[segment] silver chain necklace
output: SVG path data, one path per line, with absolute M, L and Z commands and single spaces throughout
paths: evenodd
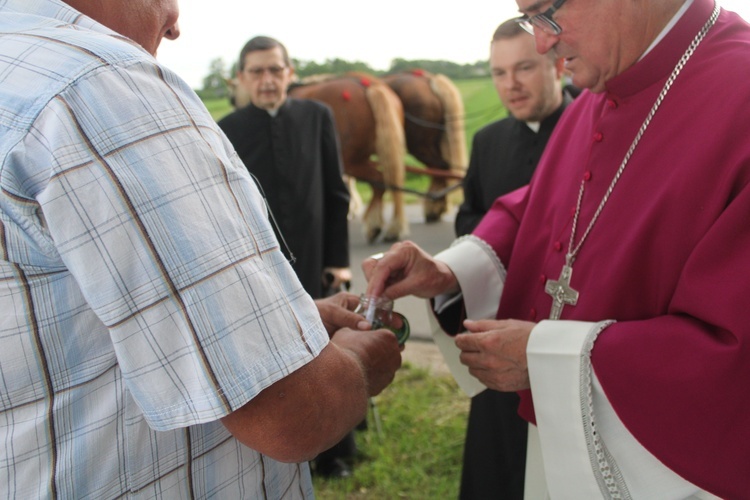
M 718 18 L 720 8 L 715 1 L 712 14 L 693 40 L 688 48 L 676 65 L 631 144 L 591 220 L 577 245 L 574 246 L 574 240 L 579 219 L 586 180 L 582 180 L 578 196 L 576 208 L 573 219 L 569 243 L 564 265 L 558 280 L 550 280 L 546 282 L 545 291 L 552 297 L 553 301 L 549 319 L 558 320 L 565 305 L 577 305 L 579 292 L 570 287 L 573 264 L 584 243 L 587 239 L 593 227 L 597 221 L 617 183 L 622 175 L 641 139 L 672 86 L 686 64 Z

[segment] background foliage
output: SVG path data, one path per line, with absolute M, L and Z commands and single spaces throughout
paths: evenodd
M 337 58 L 325 60 L 321 63 L 313 61 L 301 60 L 292 58 L 296 73 L 300 78 L 320 74 L 339 74 L 352 71 L 364 72 L 379 76 L 386 74 L 419 68 L 435 73 L 440 73 L 454 80 L 462 80 L 474 78 L 485 78 L 489 76 L 489 68 L 486 60 L 470 64 L 458 64 L 450 61 L 434 60 L 408 60 L 397 58 L 392 61 L 389 69 L 385 71 L 374 70 L 366 63 L 358 61 L 348 61 Z M 209 63 L 208 74 L 204 77 L 202 88 L 196 90 L 202 98 L 208 99 L 215 98 L 223 98 L 227 97 L 226 79 L 234 77 L 237 69 L 237 62 L 226 63 L 222 58 L 216 58 Z

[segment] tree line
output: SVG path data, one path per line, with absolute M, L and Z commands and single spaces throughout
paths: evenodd
M 399 58 L 393 59 L 389 69 L 384 71 L 379 71 L 372 68 L 366 63 L 359 61 L 347 61 L 339 58 L 327 59 L 321 63 L 312 61 L 293 59 L 296 74 L 301 78 L 318 74 L 339 74 L 352 71 L 364 72 L 380 76 L 386 74 L 417 69 L 421 69 L 434 73 L 440 73 L 451 79 L 464 79 L 484 77 L 489 76 L 489 70 L 486 60 L 482 60 L 469 64 L 459 64 L 454 62 L 441 60 L 408 60 Z M 236 74 L 237 64 L 227 65 L 221 57 L 210 61 L 208 73 L 203 79 L 202 88 L 197 90 L 198 94 L 203 98 L 222 98 L 227 97 L 226 79 L 231 78 Z

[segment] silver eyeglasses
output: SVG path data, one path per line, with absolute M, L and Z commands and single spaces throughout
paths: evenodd
M 251 67 L 246 69 L 246 72 L 254 79 L 260 79 L 267 71 L 273 78 L 280 78 L 284 72 L 287 68 L 287 66 L 271 66 L 267 67 Z
M 556 23 L 552 17 L 554 13 L 560 9 L 560 7 L 568 0 L 556 0 L 549 9 L 542 13 L 530 17 L 525 15 L 515 20 L 525 31 L 533 35 L 535 27 L 540 29 L 545 33 L 556 36 L 562 32 L 562 28 Z

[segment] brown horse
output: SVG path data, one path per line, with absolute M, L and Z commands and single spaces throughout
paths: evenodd
M 464 175 L 467 167 L 467 148 L 464 127 L 464 107 L 460 92 L 446 76 L 439 74 L 433 74 L 423 70 L 415 70 L 388 75 L 382 78 L 398 94 L 404 109 L 406 142 L 408 151 L 428 168 L 443 170 L 452 174 L 453 180 L 449 180 L 448 176 L 433 175 L 428 193 L 437 193 L 444 190 Z M 448 202 L 445 196 L 435 198 L 425 197 L 424 212 L 426 221 L 431 222 L 439 220 L 442 214 L 448 210 Z
M 374 242 L 382 231 L 384 226 L 383 207 L 383 198 L 386 188 L 393 187 L 390 191 L 393 204 L 393 217 L 383 237 L 387 241 L 395 241 L 408 234 L 408 223 L 404 212 L 402 187 L 404 183 L 404 155 L 406 150 L 403 123 L 403 108 L 399 99 L 389 86 L 374 76 L 360 73 L 352 73 L 339 76 L 328 76 L 290 87 L 289 95 L 296 98 L 311 99 L 325 103 L 332 109 L 340 142 L 345 175 L 370 183 L 373 193 L 372 198 L 363 216 L 366 237 L 369 242 Z M 233 106 L 240 107 L 250 102 L 247 96 L 241 95 L 239 87 L 230 83 Z M 370 159 L 372 155 L 377 155 L 377 164 Z M 355 188 L 351 189 L 353 197 L 358 196 Z

